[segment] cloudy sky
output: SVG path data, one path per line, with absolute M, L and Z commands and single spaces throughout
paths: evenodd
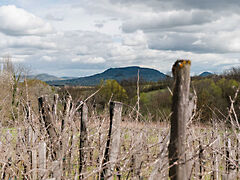
M 47 73 L 59 76 L 85 76 L 100 72 L 110 67 L 121 67 L 135 65 L 157 69 L 165 73 L 169 72 L 173 63 L 178 59 L 192 59 L 192 74 L 198 74 L 204 71 L 209 71 L 219 73 L 234 66 L 240 66 L 240 0 L 234 0 L 140 0 L 43 0 L 39 1 L 33 0 L 0 0 L 0 56 L 11 55 L 14 61 L 23 64 L 35 73 Z

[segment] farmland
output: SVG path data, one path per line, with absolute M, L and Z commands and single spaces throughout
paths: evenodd
M 163 85 L 155 83 L 130 84 L 109 80 L 95 87 L 67 87 L 59 88 L 51 87 L 40 80 L 27 80 L 20 82 L 9 70 L 1 74 L 2 91 L 1 98 L 1 118 L 0 171 L 1 179 L 48 179 L 52 178 L 59 179 L 104 179 L 108 178 L 123 179 L 168 179 L 170 167 L 168 149 L 169 145 L 171 128 L 170 124 L 171 114 L 172 96 L 174 84 L 171 80 Z M 192 79 L 190 93 L 194 97 L 194 86 L 198 101 L 186 122 L 186 137 L 184 141 L 185 149 L 184 153 L 187 178 L 196 179 L 236 179 L 239 174 L 239 127 L 238 115 L 239 108 L 238 79 L 231 79 L 227 77 Z M 140 90 L 139 97 L 137 91 L 138 86 Z M 182 165 L 177 160 L 176 165 Z M 140 98 L 139 105 L 137 99 Z

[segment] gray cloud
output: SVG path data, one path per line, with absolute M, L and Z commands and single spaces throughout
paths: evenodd
M 139 17 L 135 17 L 130 20 L 126 21 L 123 25 L 123 31 L 128 32 L 133 32 L 139 29 L 141 29 L 145 31 L 155 31 L 168 28 L 175 27 L 183 26 L 196 25 L 201 25 L 205 23 L 208 23 L 212 21 L 216 20 L 216 18 L 211 11 L 205 11 L 193 10 L 191 11 L 170 11 L 159 13 L 155 13 L 148 15 L 146 15 L 143 13 L 142 17 L 140 17 L 141 20 L 139 22 Z
M 102 23 L 97 23 L 93 25 L 98 28 L 101 28 L 105 25 Z
M 193 0 L 167 0 L 169 1 L 163 0 L 147 0 L 149 1 L 141 0 L 111 0 L 112 3 L 117 4 L 128 5 L 142 4 L 150 7 L 157 11 L 168 10 L 177 10 L 182 9 L 186 10 L 197 9 L 205 9 L 214 10 L 221 11 L 219 10 L 225 11 L 230 9 L 233 10 L 238 10 L 240 6 L 240 2 L 237 0 L 203 0 L 199 1 Z
M 210 32 L 206 32 L 203 31 L 199 33 L 193 32 L 195 33 L 175 32 L 156 32 L 150 33 L 147 35 L 149 48 L 153 49 L 164 50 L 169 50 L 176 51 L 180 50 L 189 52 L 204 53 L 234 53 L 240 52 L 240 31 L 236 30 L 231 31 Z

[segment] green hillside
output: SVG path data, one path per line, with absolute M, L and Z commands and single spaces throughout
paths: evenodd
M 96 74 L 91 76 L 78 78 L 74 79 L 66 80 L 48 81 L 47 83 L 51 85 L 60 86 L 66 85 L 81 86 L 94 86 L 100 83 L 101 80 L 105 80 L 110 79 L 116 80 L 119 82 L 123 80 L 134 79 L 138 78 L 137 77 L 138 71 L 139 71 L 140 78 L 142 81 L 153 82 L 157 82 L 157 81 L 165 79 L 167 76 L 159 71 L 154 69 L 147 68 L 143 68 L 136 66 L 131 66 L 133 67 L 113 68 L 108 69 L 102 73 Z

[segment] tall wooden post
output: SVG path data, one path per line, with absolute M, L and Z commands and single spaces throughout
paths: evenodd
M 103 157 L 102 167 L 103 169 L 101 173 L 100 178 L 101 180 L 106 179 L 113 179 L 114 170 L 116 165 L 119 152 L 120 148 L 120 142 L 121 128 L 120 130 L 122 111 L 122 103 L 118 102 L 110 102 L 110 122 L 109 126 L 108 137 L 105 149 L 104 158 Z
M 79 175 L 79 179 L 83 179 L 83 176 L 81 175 L 84 164 L 85 159 L 84 150 L 83 148 L 86 146 L 87 136 L 87 127 L 86 123 L 87 125 L 88 115 L 88 108 L 86 104 L 87 103 L 83 103 L 83 104 L 80 110 L 81 110 L 81 114 L 80 127 L 80 135 L 79 152 L 79 167 L 78 171 Z
M 56 178 L 56 180 L 60 180 L 61 178 L 62 171 L 60 167 L 60 161 L 59 163 L 60 155 L 60 151 L 59 153 L 60 148 L 59 144 L 58 135 L 55 128 L 53 123 L 53 119 L 51 109 L 49 103 L 48 105 L 48 101 L 47 96 L 43 96 L 38 98 L 39 106 L 39 110 L 42 117 L 42 123 L 43 123 L 49 137 L 49 143 L 48 145 L 51 151 L 51 156 L 53 161 L 52 164 L 52 169 L 54 178 Z
M 237 133 L 237 137 L 236 135 L 237 139 L 237 143 L 236 152 L 236 161 L 237 167 L 236 165 L 237 176 L 237 180 L 239 180 L 240 176 L 239 175 L 239 165 L 238 167 L 239 161 L 239 148 L 240 150 L 239 145 L 239 137 L 238 139 L 239 135 Z
M 31 169 L 33 170 L 32 173 L 32 178 L 33 180 L 37 180 L 38 176 L 37 178 L 37 149 L 35 145 L 36 144 L 36 140 L 37 138 L 35 133 L 32 128 L 33 127 L 29 127 L 29 140 L 31 151 Z
M 53 119 L 54 123 L 56 126 L 57 127 L 58 127 L 57 124 L 58 126 L 57 117 L 57 109 L 59 96 L 60 95 L 56 94 L 54 96 L 54 102 L 52 106 Z
M 39 171 L 38 175 L 39 173 L 39 179 L 42 179 L 46 173 L 47 165 L 47 146 L 45 142 L 43 141 L 42 140 L 39 144 L 38 149 L 38 153 L 39 151 L 38 156 Z
M 198 156 L 199 160 L 198 158 L 199 162 L 199 176 L 198 176 L 200 180 L 203 179 L 203 174 L 205 170 L 204 171 L 203 160 L 203 153 L 204 151 L 201 140 L 199 140 L 199 152 Z
M 175 85 L 173 93 L 172 113 L 171 120 L 170 142 L 168 147 L 169 151 L 169 164 L 170 168 L 169 172 L 169 176 L 171 180 L 185 180 L 187 173 L 185 148 L 186 130 L 186 124 L 188 120 L 189 116 L 188 107 L 189 109 L 189 100 L 190 78 L 190 69 L 191 61 L 187 60 L 177 60 L 173 66 L 172 71 L 174 77 Z
M 58 137 L 57 133 L 53 125 L 52 120 L 52 116 L 49 104 L 46 96 L 43 96 L 38 98 L 39 106 L 40 114 L 41 112 L 43 122 L 47 132 L 49 136 L 49 139 L 51 144 L 52 152 L 52 158 L 53 160 L 57 160 L 58 158 L 59 148 L 57 143 L 58 141 L 57 137 Z

